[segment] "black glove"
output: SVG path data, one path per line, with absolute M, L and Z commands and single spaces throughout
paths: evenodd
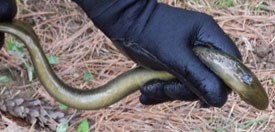
M 240 53 L 232 41 L 215 22 L 212 17 L 203 13 L 185 10 L 158 3 L 154 0 L 75 0 L 83 9 L 98 28 L 102 30 L 114 43 L 119 49 L 137 63 L 143 66 L 158 70 L 164 70 L 168 71 L 177 77 L 180 81 L 175 80 L 171 82 L 159 81 L 154 81 L 148 84 L 141 89 L 142 95 L 140 99 L 141 103 L 146 104 L 153 104 L 176 99 L 185 100 L 195 100 L 199 99 L 210 106 L 221 107 L 226 101 L 229 88 L 212 72 L 200 61 L 192 51 L 192 48 L 198 43 L 203 44 L 208 43 L 217 49 L 236 57 L 241 58 Z
M 0 0 L 0 22 L 4 22 L 11 21 L 13 19 L 17 12 L 17 9 L 15 0 Z M 0 49 L 1 49 L 4 43 L 4 33 L 1 33 L 0 31 Z

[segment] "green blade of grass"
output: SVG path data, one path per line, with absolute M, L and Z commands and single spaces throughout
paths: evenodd
M 88 132 L 89 130 L 89 123 L 87 119 L 83 119 L 85 120 L 82 120 L 80 124 L 79 124 L 77 128 L 77 132 Z
M 50 64 L 54 65 L 59 64 L 59 59 L 55 56 L 51 55 L 47 57 Z
M 267 116 L 262 116 L 257 118 L 243 123 L 243 127 L 242 128 L 246 129 L 253 125 L 254 124 L 259 122 L 268 120 L 270 118 Z
M 0 82 L 5 83 L 6 83 L 12 80 L 10 77 L 3 75 L 5 76 L 0 76 Z
M 33 75 L 34 67 L 26 62 L 22 57 L 21 60 L 24 64 L 27 70 L 28 75 L 30 83 L 33 79 Z
M 56 132 L 66 132 L 68 128 L 68 123 L 62 123 L 58 125 L 56 129 Z
M 87 69 L 84 73 L 84 81 L 90 81 L 94 78 L 93 77 L 89 71 Z
M 59 102 L 58 103 L 59 107 L 61 110 L 65 110 L 68 109 L 68 106 L 65 105 Z
M 19 57 L 23 57 L 24 55 L 24 49 L 22 45 L 19 45 L 21 44 L 12 37 L 9 37 L 8 41 L 7 42 L 7 50 L 11 53 Z

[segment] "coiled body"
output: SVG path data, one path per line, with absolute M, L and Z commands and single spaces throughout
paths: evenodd
M 73 108 L 85 110 L 92 109 L 97 109 L 105 107 L 110 105 L 116 102 L 139 89 L 143 85 L 147 82 L 151 80 L 156 79 L 165 80 L 174 79 L 174 76 L 167 72 L 163 71 L 156 71 L 148 69 L 142 68 L 137 68 L 129 71 L 119 76 L 115 79 L 109 82 L 105 85 L 95 89 L 86 90 L 82 90 L 70 87 L 63 83 L 56 75 L 52 70 L 44 53 L 40 45 L 37 37 L 31 27 L 26 24 L 15 20 L 11 23 L 0 23 L 0 31 L 12 34 L 16 36 L 23 41 L 27 48 L 29 52 L 36 72 L 41 82 L 46 89 L 50 95 L 60 102 Z M 261 85 L 255 76 L 252 76 L 252 85 L 238 89 L 235 85 L 230 85 L 235 90 L 239 93 L 243 99 L 254 106 L 259 109 L 266 109 L 268 102 L 266 94 Z M 206 65 L 211 67 L 209 68 L 224 80 L 227 85 L 231 78 L 223 77 L 228 74 L 217 74 L 218 73 L 223 72 L 223 70 L 228 70 L 223 65 L 223 63 L 219 63 L 219 65 L 215 65 L 217 62 L 213 58 L 205 57 L 207 58 L 199 57 L 204 61 Z M 206 56 L 214 54 L 225 57 L 221 59 L 231 59 L 231 61 L 238 61 L 234 58 L 231 58 L 227 55 L 221 52 L 216 52 L 216 50 L 202 50 L 206 48 L 195 48 L 193 52 L 196 52 L 198 56 L 202 55 L 206 55 Z M 246 83 L 241 81 L 245 78 L 241 78 L 238 77 L 239 74 L 234 74 L 233 81 L 238 79 L 239 85 L 243 85 Z M 246 66 L 238 64 L 236 68 L 241 69 Z M 253 92 L 253 94 L 242 94 L 244 88 L 247 93 Z M 243 72 L 248 72 L 249 76 L 254 74 L 248 70 Z M 262 95 L 260 98 L 254 97 L 258 94 Z M 262 102 L 262 105 L 254 105 L 259 102 Z M 211 68 L 212 66 L 221 68 Z M 235 72 L 238 72 L 238 70 L 231 70 Z M 249 89 L 257 89 L 256 91 Z

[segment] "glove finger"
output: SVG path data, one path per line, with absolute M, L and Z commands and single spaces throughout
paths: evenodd
M 139 101 L 144 105 L 152 105 L 167 102 L 164 100 L 158 100 L 150 98 L 144 95 L 142 95 L 139 97 Z M 167 101 L 169 101 L 168 99 Z
M 164 84 L 163 87 L 165 94 L 169 97 L 171 98 L 166 101 L 178 100 L 187 101 L 192 101 L 199 100 L 198 96 L 193 93 L 189 88 L 178 80 L 165 81 L 159 80 L 159 82 Z M 142 95 L 139 99 L 145 103 L 150 104 L 156 104 L 166 102 L 165 100 L 158 100 L 150 98 L 144 95 Z M 208 104 L 203 101 L 200 100 L 200 104 L 202 108 L 206 108 L 210 107 Z M 158 88 L 157 86 L 156 88 Z
M 174 100 L 178 100 L 191 101 L 197 100 L 199 99 L 198 96 L 197 96 L 185 85 L 178 80 L 174 80 L 174 81 L 167 82 L 164 86 L 164 91 L 167 96 Z
M 165 100 L 167 101 L 163 100 L 158 100 L 150 98 L 144 95 L 142 95 L 139 97 L 139 101 L 144 105 L 153 105 L 163 103 L 169 101 L 173 101 L 171 100 Z M 202 101 L 200 101 L 200 104 L 201 108 L 206 108 L 210 107 L 208 104 Z M 191 101 L 193 100 L 188 100 Z M 198 100 L 198 97 L 197 98 Z
M 241 59 L 241 55 L 240 52 L 237 47 L 229 36 L 225 33 L 211 16 L 205 15 L 205 21 L 200 25 L 202 25 L 198 32 L 197 36 L 197 40 L 201 42 L 210 44 L 214 47 L 222 51 L 240 59 Z
M 180 81 L 185 83 L 189 87 L 191 91 L 197 95 L 200 99 L 211 106 L 220 107 L 224 105 L 227 99 L 227 86 L 223 83 L 221 79 L 215 75 L 212 71 L 206 67 L 192 51 L 192 47 L 187 47 L 183 46 L 179 45 L 173 46 L 179 48 L 172 48 L 174 47 L 169 48 L 168 45 L 164 51 L 159 54 L 158 58 L 161 58 L 163 63 L 168 67 L 170 67 L 166 69 L 178 78 Z M 185 43 L 189 43 L 191 42 L 187 40 Z
M 197 44 L 201 44 L 202 45 L 206 44 L 206 43 L 211 45 L 217 49 L 222 51 L 233 56 L 238 58 L 241 60 L 242 58 L 240 52 L 237 47 L 229 36 L 225 33 L 211 16 L 205 15 L 205 20 L 207 20 L 203 22 L 198 34 L 197 35 L 197 40 L 198 38 Z M 228 92 L 230 92 L 233 90 L 228 87 L 227 88 Z
M 11 21 L 13 19 L 17 12 L 17 10 L 16 1 L 14 0 L 0 0 L 0 20 L 1 22 L 6 21 L 4 22 Z M 4 33 L 1 33 L 0 31 L 0 50 L 4 44 Z
M 164 89 L 165 81 L 159 80 L 154 80 L 152 81 L 151 81 L 145 84 L 140 90 L 142 94 L 143 95 L 144 95 L 149 98 L 156 100 L 163 101 L 172 100 L 165 94 Z
M 14 0 L 0 0 L 0 21 L 11 21 L 14 17 L 16 15 L 17 11 L 16 1 Z
M 194 93 L 178 80 L 162 81 L 164 80 L 154 80 L 144 85 L 141 89 L 142 96 L 140 98 L 142 104 L 153 104 L 162 103 L 168 101 L 178 100 L 187 101 L 192 101 L 200 99 L 194 94 Z
M 0 32 L 0 51 L 1 49 L 4 44 L 4 33 Z

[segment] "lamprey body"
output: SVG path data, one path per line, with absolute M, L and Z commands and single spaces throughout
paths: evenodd
M 0 31 L 12 34 L 20 39 L 26 46 L 30 54 L 32 62 L 34 66 L 36 72 L 41 82 L 46 89 L 50 95 L 58 101 L 64 104 L 73 108 L 85 110 L 92 109 L 98 109 L 106 107 L 118 101 L 137 90 L 148 81 L 156 78 L 166 80 L 174 78 L 172 75 L 167 72 L 161 71 L 154 71 L 149 69 L 139 68 L 134 69 L 119 76 L 105 85 L 95 89 L 85 90 L 78 89 L 67 86 L 64 82 L 59 79 L 53 71 L 40 45 L 38 38 L 32 29 L 28 24 L 15 20 L 11 23 L 0 23 Z
M 0 23 L 0 31 L 3 32 L 12 34 L 20 39 L 26 46 L 29 52 L 36 72 L 42 84 L 46 89 L 50 95 L 60 102 L 73 108 L 85 110 L 98 109 L 106 107 L 118 101 L 137 90 L 147 82 L 154 79 L 167 80 L 174 79 L 175 77 L 169 73 L 164 71 L 158 71 L 142 68 L 135 68 L 119 76 L 105 85 L 94 89 L 86 90 L 81 90 L 68 86 L 55 75 L 41 47 L 37 36 L 29 25 L 16 20 L 10 23 Z M 260 83 L 257 79 L 255 75 L 240 62 L 236 59 L 229 56 L 224 53 L 215 50 L 199 47 L 195 47 L 194 50 L 197 54 L 208 67 L 220 77 L 221 77 L 226 84 L 240 94 L 241 98 L 248 103 L 259 109 L 265 109 L 268 104 L 268 99 L 266 94 Z
M 238 59 L 234 57 L 228 55 L 220 51 L 209 48 L 203 47 L 197 47 L 193 49 L 193 50 L 203 63 L 208 66 L 211 70 L 223 80 L 227 86 L 228 86 L 240 95 L 240 96 L 246 103 L 250 104 L 256 108 L 260 109 L 262 110 L 267 108 L 268 104 L 268 97 L 264 89 L 259 81 L 255 75 Z

